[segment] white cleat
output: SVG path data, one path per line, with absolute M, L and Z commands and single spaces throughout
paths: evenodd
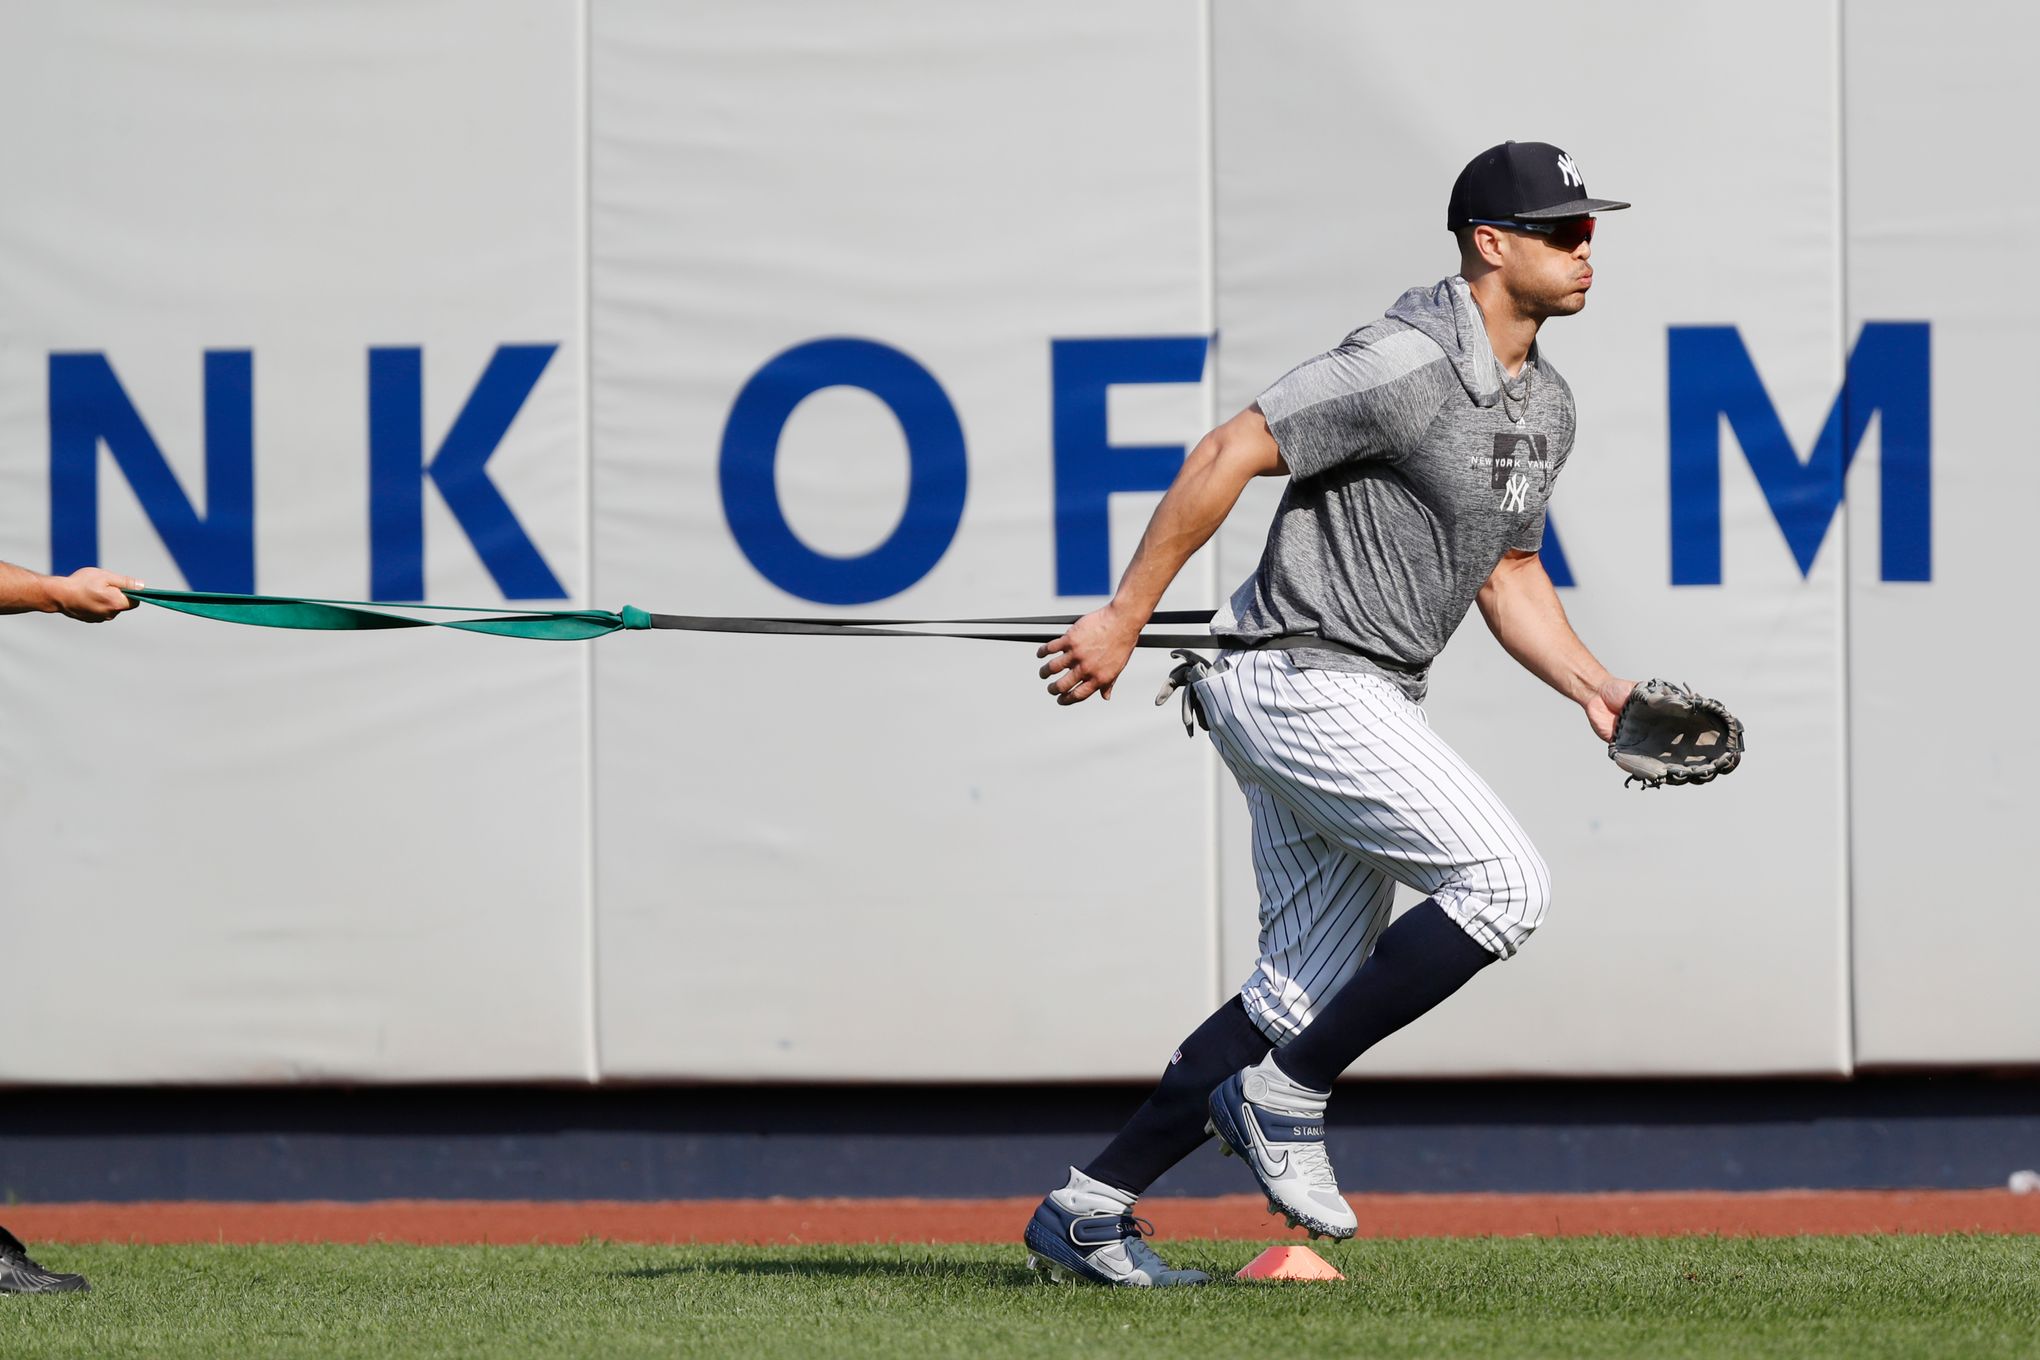
M 1209 1129 L 1219 1137 L 1224 1153 L 1241 1156 L 1268 1197 L 1270 1210 L 1289 1224 L 1336 1241 L 1355 1236 L 1358 1220 L 1340 1192 L 1324 1146 L 1324 1111 L 1328 1094 L 1299 1086 L 1275 1065 L 1272 1052 L 1267 1059 L 1230 1077 L 1213 1092 L 1208 1103 Z
M 1178 1287 L 1207 1283 L 1210 1277 L 1203 1271 L 1170 1268 L 1144 1241 L 1153 1228 L 1130 1213 L 1134 1197 L 1083 1175 L 1073 1168 L 1069 1185 L 1046 1196 L 1029 1223 L 1025 1235 L 1028 1268 L 1056 1283 L 1086 1282 L 1129 1287 Z

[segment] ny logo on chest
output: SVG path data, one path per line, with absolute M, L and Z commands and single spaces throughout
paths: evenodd
M 1493 434 L 1493 445 L 1486 462 L 1490 490 L 1501 493 L 1499 509 L 1505 512 L 1525 512 L 1534 473 L 1548 483 L 1548 437 L 1542 433 L 1504 431 Z

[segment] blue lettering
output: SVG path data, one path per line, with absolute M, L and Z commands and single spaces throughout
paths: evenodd
M 1541 563 L 1555 588 L 1573 588 L 1576 583 L 1556 531 L 1556 524 L 1550 519 L 1548 509 L 1543 541 L 1539 553 Z
M 935 376 L 907 354 L 878 342 L 854 338 L 826 338 L 798 345 L 774 357 L 752 376 L 735 399 L 722 437 L 719 468 L 723 510 L 739 548 L 758 571 L 781 590 L 812 602 L 833 605 L 865 604 L 899 594 L 925 577 L 946 552 L 962 520 L 968 480 L 965 440 L 955 409 Z M 887 404 L 902 427 L 909 463 L 908 493 L 901 520 L 887 538 L 867 553 L 845 557 L 818 552 L 799 539 L 786 519 L 777 492 L 774 472 L 781 433 L 798 404 L 817 392 L 839 386 L 863 389 Z
M 1186 449 L 1180 445 L 1114 446 L 1108 441 L 1107 392 L 1115 384 L 1196 383 L 1202 379 L 1209 342 L 1205 336 L 1051 340 L 1056 587 L 1058 595 L 1103 595 L 1111 591 L 1108 501 L 1114 492 L 1166 490 L 1180 468 Z
M 1808 575 L 1844 494 L 1846 473 L 1873 415 L 1881 416 L 1881 576 L 1886 582 L 1931 580 L 1931 359 L 1928 322 L 1867 322 L 1848 359 L 1843 385 L 1805 462 L 1797 457 L 1737 329 L 1726 326 L 1671 327 L 1668 332 L 1672 577 L 1674 585 L 1709 585 L 1721 582 L 1720 420 L 1727 417 L 1801 572 Z
M 206 514 L 198 514 L 102 352 L 49 355 L 48 382 L 53 570 L 61 575 L 98 562 L 98 450 L 102 441 L 191 589 L 239 593 L 255 590 L 253 476 L 252 354 L 244 351 L 207 351 L 203 363 Z
M 562 599 L 568 595 L 488 475 L 485 467 L 558 346 L 554 345 L 500 345 L 429 463 L 423 453 L 422 349 L 414 347 L 371 348 L 369 358 L 370 561 L 371 598 L 382 602 L 425 599 L 423 482 L 429 477 L 507 599 Z

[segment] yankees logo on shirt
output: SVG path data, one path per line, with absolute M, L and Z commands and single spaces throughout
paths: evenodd
M 1548 437 L 1542 433 L 1521 433 L 1513 432 L 1496 432 L 1488 462 L 1490 488 L 1503 492 L 1498 509 L 1511 513 L 1522 513 L 1529 509 L 1527 497 L 1532 485 L 1527 469 L 1533 465 L 1541 471 L 1548 469 Z

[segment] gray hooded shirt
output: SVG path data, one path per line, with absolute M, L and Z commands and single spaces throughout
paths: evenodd
M 1572 391 L 1535 346 L 1517 377 L 1506 377 L 1463 277 L 1406 292 L 1382 319 L 1355 331 L 1336 349 L 1299 365 L 1257 399 L 1291 476 L 1254 575 L 1235 592 L 1213 631 L 1251 641 L 1299 633 L 1328 638 L 1362 653 L 1297 649 L 1294 658 L 1305 666 L 1383 674 L 1416 703 L 1427 693 L 1429 669 L 1507 549 L 1539 550 L 1550 491 L 1572 448 L 1575 426 Z

